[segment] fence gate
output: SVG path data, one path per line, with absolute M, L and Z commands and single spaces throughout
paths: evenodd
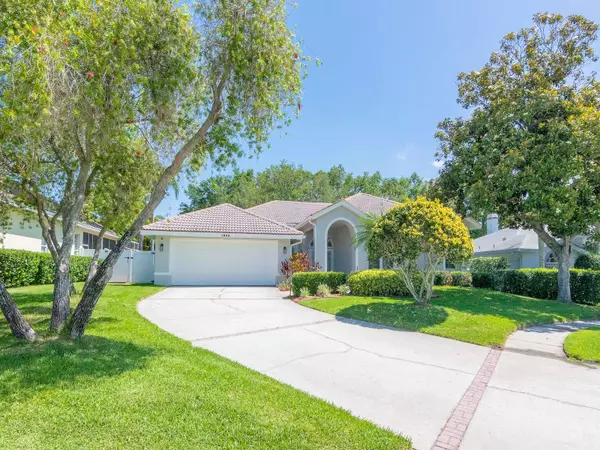
M 129 250 L 125 250 L 113 268 L 113 274 L 110 282 L 121 283 L 149 283 L 153 281 L 154 273 L 154 252 L 148 252 Z

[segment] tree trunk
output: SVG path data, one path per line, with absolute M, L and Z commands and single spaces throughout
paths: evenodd
M 72 283 L 69 273 L 70 263 L 70 255 L 66 255 L 66 259 L 62 254 L 60 260 L 56 263 L 56 268 L 54 286 L 54 299 L 52 309 L 50 324 L 50 330 L 56 332 L 61 332 L 68 320 L 70 310 L 70 299 Z
M 80 301 L 73 314 L 70 326 L 70 337 L 75 340 L 82 336 L 98 301 L 112 275 L 113 267 L 116 263 L 128 244 L 132 241 L 133 237 L 140 233 L 145 223 L 153 217 L 154 211 L 164 197 L 169 184 L 179 172 L 187 157 L 205 141 L 207 133 L 219 117 L 222 105 L 220 97 L 224 87 L 224 79 L 219 84 L 209 115 L 201 126 L 191 139 L 185 143 L 175 156 L 170 166 L 165 169 L 158 180 L 146 205 L 130 227 L 121 237 L 114 248 L 103 262 L 97 269 L 96 273 L 89 281 Z
M 37 334 L 31 327 L 25 319 L 12 299 L 6 289 L 6 288 L 0 280 L 0 308 L 9 325 L 14 336 L 19 339 L 23 339 L 33 343 L 37 338 Z
M 93 278 L 97 271 L 98 263 L 102 247 L 103 239 L 107 227 L 103 226 L 98 236 L 97 242 L 95 247 L 93 256 L 89 271 L 85 281 L 82 293 L 83 291 L 84 293 L 90 280 Z
M 566 303 L 572 303 L 571 295 L 570 282 L 570 241 L 566 238 L 559 251 L 555 252 L 558 262 L 558 301 Z

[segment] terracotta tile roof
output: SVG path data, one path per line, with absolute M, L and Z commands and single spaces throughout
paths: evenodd
M 331 203 L 313 202 L 281 201 L 276 200 L 252 207 L 246 210 L 278 222 L 283 223 L 289 226 L 295 226 L 309 218 L 313 214 L 331 205 Z
M 373 213 L 380 214 L 398 204 L 398 202 L 364 193 L 359 193 L 344 199 L 353 206 L 365 213 Z
M 259 215 L 230 204 L 226 203 L 220 205 L 184 214 L 145 226 L 144 231 L 200 232 L 205 233 L 244 234 L 287 235 L 294 236 L 304 234 L 298 230 Z

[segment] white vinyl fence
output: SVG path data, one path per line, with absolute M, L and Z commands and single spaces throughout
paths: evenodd
M 154 252 L 146 251 L 125 250 L 113 268 L 113 273 L 110 282 L 119 283 L 149 283 L 153 281 L 154 277 Z M 93 256 L 93 250 L 89 249 L 83 249 L 83 256 Z M 108 255 L 109 250 L 102 250 L 100 256 L 102 260 Z

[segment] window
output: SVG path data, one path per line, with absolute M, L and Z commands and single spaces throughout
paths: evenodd
M 369 264 L 368 268 L 371 269 L 378 269 L 382 268 L 382 259 L 380 258 L 381 259 L 369 260 Z
M 445 263 L 445 268 L 446 270 L 451 269 L 456 269 L 456 265 L 452 262 L 448 260 L 446 260 Z
M 83 248 L 88 249 L 95 249 L 98 241 L 98 236 L 96 236 L 86 232 L 83 232 L 83 245 L 82 243 Z
M 551 269 L 559 267 L 558 266 L 558 260 L 552 252 L 551 252 L 546 255 L 545 262 L 545 268 Z
M 41 240 L 41 252 L 47 252 L 48 248 L 47 247 L 47 243 L 45 239 L 43 237 Z
M 105 238 L 103 240 L 103 249 L 106 249 L 111 250 L 115 247 L 116 243 L 117 242 L 111 239 Z

